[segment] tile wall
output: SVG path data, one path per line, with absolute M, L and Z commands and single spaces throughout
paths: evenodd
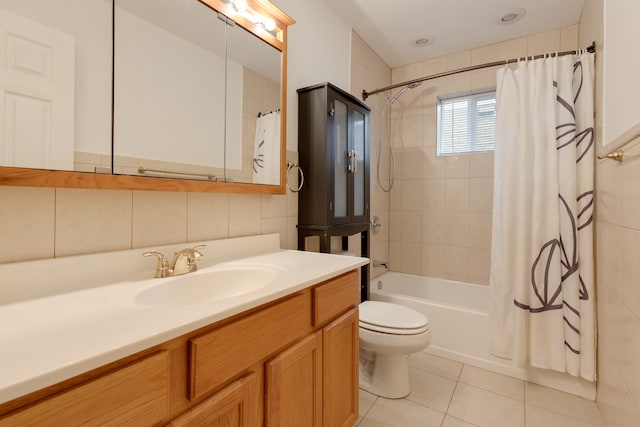
M 389 261 L 389 194 L 381 190 L 376 183 L 376 167 L 378 156 L 376 141 L 378 141 L 380 129 L 380 112 L 386 99 L 382 93 L 368 98 L 365 102 L 372 110 L 370 115 L 371 131 L 371 151 L 370 155 L 371 175 L 370 187 L 371 207 L 371 218 L 378 216 L 383 226 L 377 234 L 371 234 L 371 259 Z M 370 90 L 391 85 L 391 69 L 361 38 L 357 33 L 353 32 L 351 46 L 351 93 L 361 99 L 362 89 Z M 375 277 L 383 273 L 386 269 L 371 267 L 371 276 Z M 388 179 L 388 168 L 381 167 L 381 176 L 383 180 Z M 387 157 L 383 154 L 381 165 L 388 164 Z
M 598 323 L 598 384 L 597 401 L 608 427 L 626 427 L 637 426 L 640 418 L 640 266 L 638 262 L 640 254 L 640 158 L 630 159 L 621 164 L 608 160 L 596 160 L 596 236 Z M 602 80 L 604 0 L 587 0 L 580 23 L 580 43 L 585 45 L 595 40 L 598 47 L 596 57 L 596 145 L 598 153 L 608 152 L 610 147 L 602 147 L 602 127 L 608 125 L 602 122 L 602 101 L 603 85 Z
M 390 196 L 390 239 L 389 248 L 391 267 L 394 271 L 485 284 L 489 282 L 493 185 L 493 153 L 482 154 L 436 157 L 436 109 L 438 96 L 486 88 L 495 88 L 495 69 L 486 69 L 428 81 L 403 95 L 392 107 L 391 124 L 397 166 L 396 181 Z M 578 48 L 578 24 L 558 29 L 400 67 L 392 70 L 392 82 L 396 83 L 424 76 L 478 64 L 530 55 Z
M 297 194 L 287 191 L 287 195 L 258 195 L 108 190 L 62 189 L 0 186 L 0 263 L 143 247 L 278 232 L 281 237 L 281 247 L 296 249 L 297 245 Z M 287 152 L 289 160 L 296 160 L 296 153 Z

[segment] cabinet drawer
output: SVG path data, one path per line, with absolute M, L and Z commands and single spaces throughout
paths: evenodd
M 314 321 L 313 326 L 316 327 L 321 325 L 343 313 L 350 308 L 358 305 L 360 301 L 360 296 L 359 275 L 357 269 L 329 281 L 312 289 L 313 301 L 313 317 Z
M 145 426 L 156 424 L 168 414 L 168 352 L 163 351 L 111 373 L 63 392 L 0 420 L 0 426 L 67 426 L 72 425 L 103 426 L 107 425 L 120 426 L 126 425 Z
M 189 341 L 190 359 L 189 398 L 193 399 L 208 393 L 244 370 L 267 357 L 296 339 L 308 334 L 311 330 L 311 300 L 309 292 L 304 292 L 282 302 L 247 316 Z

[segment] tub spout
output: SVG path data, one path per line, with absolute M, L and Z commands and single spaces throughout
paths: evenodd
M 382 261 L 374 260 L 373 263 L 373 267 L 383 267 L 388 270 L 389 270 L 389 267 L 387 262 L 386 261 Z

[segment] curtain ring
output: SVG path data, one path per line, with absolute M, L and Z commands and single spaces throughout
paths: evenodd
M 294 162 L 287 161 L 286 180 L 286 185 L 288 189 L 292 192 L 296 193 L 300 191 L 302 189 L 304 182 L 304 174 L 301 168 L 297 163 L 292 163 Z M 299 185 L 296 190 L 290 187 L 289 183 L 289 172 L 293 169 L 295 169 L 296 167 L 300 176 L 300 181 Z

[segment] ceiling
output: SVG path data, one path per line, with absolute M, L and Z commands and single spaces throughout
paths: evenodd
M 495 43 L 578 23 L 585 0 L 380 0 L 323 0 L 327 5 L 362 37 L 391 68 Z M 515 9 L 526 9 L 526 14 L 515 22 L 508 24 L 500 24 L 500 18 Z M 424 47 L 414 47 L 410 43 L 419 38 L 427 38 L 432 42 Z

